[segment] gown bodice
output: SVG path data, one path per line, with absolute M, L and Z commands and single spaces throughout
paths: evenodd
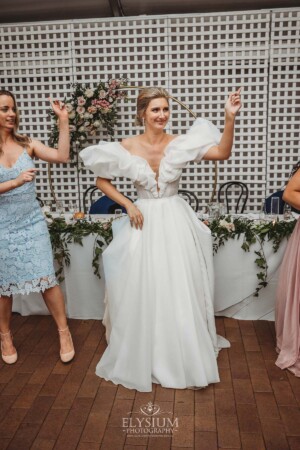
M 164 155 L 160 163 L 158 177 L 152 169 L 147 160 L 137 155 L 133 155 L 123 147 L 120 143 L 112 142 L 100 141 L 99 144 L 88 147 L 81 151 L 80 155 L 86 167 L 93 171 L 96 176 L 112 180 L 117 177 L 122 177 L 129 178 L 134 184 L 137 190 L 138 198 L 147 199 L 170 197 L 177 194 L 180 178 L 183 170 L 189 162 L 193 161 L 197 162 L 201 161 L 208 149 L 216 145 L 220 142 L 221 134 L 214 124 L 204 119 L 198 118 L 194 123 L 187 133 L 178 136 L 171 141 L 166 147 L 164 151 Z

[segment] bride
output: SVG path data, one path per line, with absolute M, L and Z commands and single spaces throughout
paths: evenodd
M 102 141 L 97 145 L 86 148 L 80 154 L 86 167 L 93 171 L 97 177 L 97 186 L 105 195 L 126 208 L 128 215 L 114 222 L 114 238 L 103 254 L 104 270 L 107 289 L 107 303 L 104 320 L 106 326 L 108 345 L 96 369 L 96 375 L 118 384 L 145 392 L 152 391 L 152 382 L 170 388 L 204 387 L 219 380 L 216 358 L 221 347 L 229 347 L 229 341 L 216 335 L 213 302 L 213 272 L 211 231 L 198 219 L 192 209 L 177 193 L 182 171 L 190 161 L 213 160 L 224 160 L 230 158 L 233 141 L 235 117 L 241 107 L 240 89 L 230 95 L 225 106 L 225 124 L 223 134 L 210 122 L 204 119 L 197 119 L 187 133 L 179 136 L 167 134 L 164 130 L 170 117 L 169 95 L 163 88 L 146 88 L 141 91 L 137 100 L 137 123 L 144 126 L 144 133 L 125 139 L 120 143 Z M 115 188 L 111 181 L 116 177 L 127 177 L 133 182 L 139 199 L 133 203 Z

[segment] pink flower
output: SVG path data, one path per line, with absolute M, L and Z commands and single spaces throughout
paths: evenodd
M 118 81 L 114 79 L 112 79 L 109 81 L 109 85 L 110 89 L 115 89 L 118 85 Z
M 99 100 L 99 104 L 101 108 L 105 108 L 104 109 L 109 107 L 110 106 L 109 102 L 105 100 L 101 100 L 100 102 Z
M 85 108 L 82 106 L 78 106 L 76 109 L 76 111 L 79 113 L 77 114 L 83 115 L 85 111 Z
M 103 224 L 103 228 L 104 230 L 108 230 L 111 226 L 110 222 L 105 223 Z
M 95 114 L 97 112 L 97 108 L 95 106 L 92 106 L 88 107 L 88 112 L 91 114 Z
M 82 96 L 80 97 L 78 97 L 77 101 L 79 106 L 81 106 L 85 105 L 86 101 L 84 97 Z

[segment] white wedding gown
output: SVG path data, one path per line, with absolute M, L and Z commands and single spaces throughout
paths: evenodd
M 114 238 L 103 254 L 105 278 L 107 289 L 107 302 L 104 322 L 107 328 L 109 344 L 96 368 L 96 374 L 105 379 L 124 386 L 146 392 L 151 391 L 153 382 L 169 388 L 203 387 L 219 381 L 216 359 L 219 349 L 230 345 L 226 339 L 216 335 L 213 302 L 213 272 L 212 247 L 210 230 L 198 220 L 192 209 L 177 193 L 182 170 L 189 161 L 200 161 L 208 149 L 219 143 L 220 133 L 213 124 L 203 119 L 197 119 L 187 134 L 177 137 L 168 144 L 160 164 L 158 179 L 146 160 L 130 153 L 120 144 L 103 142 L 85 149 L 80 154 L 86 167 L 92 170 L 97 176 L 109 179 L 124 177 L 131 179 L 137 189 L 138 197 L 136 203 L 144 217 L 143 230 L 132 229 L 127 215 L 113 223 Z

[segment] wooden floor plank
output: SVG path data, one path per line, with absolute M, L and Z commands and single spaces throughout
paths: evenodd
M 183 390 L 167 389 L 155 384 L 151 393 L 142 393 L 119 386 L 95 376 L 95 368 L 106 347 L 105 330 L 101 322 L 96 320 L 69 320 L 77 356 L 71 364 L 63 365 L 59 358 L 59 342 L 54 321 L 48 316 L 22 316 L 13 314 L 12 327 L 19 358 L 16 364 L 9 366 L 0 361 L 0 449 L 75 450 L 121 450 L 222 449 L 263 450 L 300 450 L 300 379 L 276 366 L 275 335 L 274 323 L 263 321 L 243 321 L 220 317 L 216 318 L 217 331 L 231 340 L 231 348 L 222 350 L 218 359 L 220 383 L 198 390 Z M 148 428 L 147 434 L 142 436 L 129 427 L 134 424 L 138 429 L 138 422 L 127 422 L 131 418 L 152 420 L 155 416 L 144 415 L 149 402 L 159 408 L 160 425 L 171 423 L 173 427 L 169 435 L 151 435 Z

